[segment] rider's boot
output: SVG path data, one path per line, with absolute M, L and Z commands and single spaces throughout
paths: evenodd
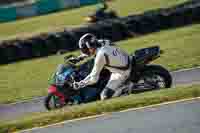
M 133 93 L 134 83 L 130 81 L 129 81 L 127 86 L 127 90 L 128 94 L 129 94 Z
M 128 81 L 123 87 L 124 91 L 126 94 L 130 94 L 133 93 L 134 83 L 130 81 Z

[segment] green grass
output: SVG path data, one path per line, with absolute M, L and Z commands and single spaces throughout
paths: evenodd
M 185 87 L 161 90 L 157 91 L 148 92 L 140 94 L 125 96 L 127 97 L 114 98 L 110 100 L 102 101 L 95 102 L 87 104 L 65 108 L 58 110 L 47 112 L 30 114 L 18 120 L 5 122 L 1 122 L 0 125 L 0 132 L 4 133 L 7 132 L 12 132 L 29 128 L 35 127 L 42 126 L 63 121 L 66 120 L 83 117 L 88 116 L 105 113 L 108 112 L 118 111 L 126 109 L 131 108 L 141 107 L 154 104 L 162 103 L 164 102 L 178 100 L 188 98 L 199 97 L 200 95 L 200 86 L 192 86 L 188 87 Z
M 84 17 L 96 9 L 96 6 L 86 6 L 88 7 L 79 8 L 72 10 L 68 10 L 43 16 L 35 17 L 17 21 L 16 22 L 12 22 L 0 24 L 0 30 L 1 28 L 0 36 L 0 40 L 4 40 L 10 38 L 32 36 L 33 34 L 37 34 L 41 32 L 43 32 L 59 30 L 67 26 L 78 25 L 83 23 L 84 21 Z M 116 1 L 110 4 L 112 8 L 112 9 L 116 9 L 120 16 L 125 16 L 129 14 L 141 13 L 142 12 L 153 9 L 160 8 L 169 7 L 176 4 L 182 3 L 189 0 L 136 0 L 116 0 Z
M 171 70 L 175 70 L 179 69 L 195 67 L 200 65 L 200 46 L 198 43 L 200 40 L 199 36 L 200 34 L 200 26 L 199 24 L 197 25 L 188 26 L 184 28 L 173 29 L 156 33 L 147 36 L 120 42 L 122 48 L 129 52 L 130 53 L 136 49 L 150 46 L 154 45 L 158 45 L 164 50 L 164 54 L 159 59 L 154 62 L 160 64 L 161 64 L 170 69 Z
M 183 68 L 188 68 L 198 66 L 200 65 L 200 45 L 197 43 L 200 42 L 200 24 L 197 24 L 182 28 L 159 32 L 154 34 L 141 37 L 135 39 L 131 39 L 127 41 L 118 42 L 122 48 L 130 53 L 139 48 L 150 46 L 157 44 L 159 44 L 165 52 L 155 63 L 161 64 L 170 70 L 175 70 Z M 0 66 L 0 103 L 9 103 L 17 101 L 31 98 L 35 96 L 43 96 L 47 94 L 47 86 L 48 88 L 47 80 L 50 75 L 55 69 L 58 64 L 63 62 L 63 56 L 48 56 L 50 57 L 38 59 L 26 61 Z

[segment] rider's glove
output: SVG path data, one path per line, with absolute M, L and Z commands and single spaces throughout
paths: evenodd
M 84 88 L 85 86 L 85 84 L 84 83 L 80 81 L 81 82 L 74 82 L 73 85 L 73 89 L 75 90 L 79 90 L 80 88 Z

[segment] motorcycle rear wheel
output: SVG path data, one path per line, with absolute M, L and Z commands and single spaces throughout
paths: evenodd
M 150 89 L 144 87 L 144 90 L 152 90 L 159 89 L 170 88 L 172 85 L 172 77 L 169 71 L 164 68 L 164 67 L 157 65 L 148 65 L 142 73 L 140 77 L 137 81 L 137 84 L 141 85 L 142 84 L 149 86 L 151 86 Z

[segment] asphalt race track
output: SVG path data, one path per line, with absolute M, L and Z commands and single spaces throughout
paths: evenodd
M 36 99 L 29 101 L 20 102 L 15 104 L 3 105 L 0 104 L 0 121 L 3 120 L 3 121 L 8 120 L 19 118 L 24 115 L 29 113 L 36 112 L 42 112 L 46 111 L 46 110 L 43 105 L 43 98 L 36 98 Z M 182 71 L 172 72 L 173 80 L 173 86 L 177 86 L 195 84 L 200 83 L 200 68 L 194 68 L 196 69 L 186 70 Z M 93 133 L 95 132 L 90 132 Z
M 112 114 L 97 118 L 71 122 L 67 122 L 67 123 L 54 126 L 50 126 L 46 128 L 41 128 L 32 130 L 24 131 L 24 133 L 200 133 L 200 98 L 195 100 L 182 102 L 165 105 L 132 111 L 111 113 Z

